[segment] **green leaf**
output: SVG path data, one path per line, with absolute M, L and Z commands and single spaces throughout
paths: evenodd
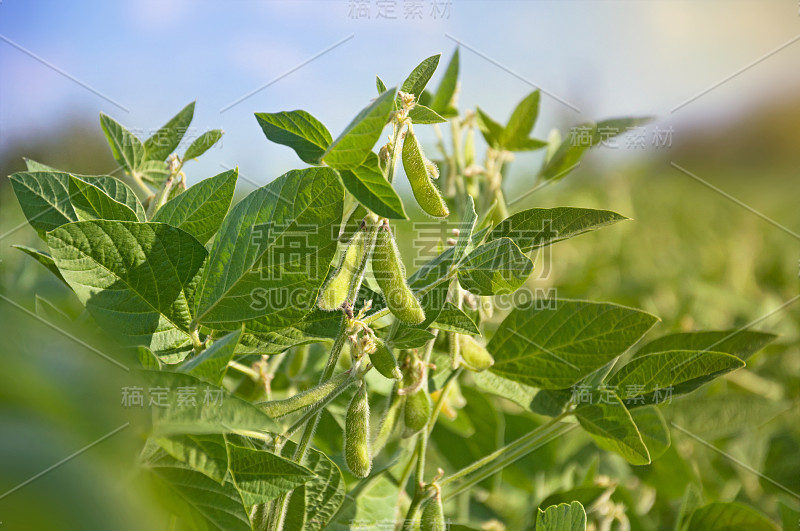
M 519 382 L 503 377 L 490 371 L 482 371 L 471 374 L 479 388 L 488 393 L 493 394 L 514 402 L 524 408 L 529 410 L 535 396 L 537 396 L 537 389 Z
M 228 452 L 225 437 L 221 434 L 195 434 L 193 435 L 175 435 L 167 437 L 157 437 L 156 441 L 160 447 L 172 457 L 190 468 L 207 476 L 220 484 L 224 484 L 228 471 Z
M 327 149 L 321 160 L 333 168 L 341 170 L 352 170 L 361 165 L 365 160 L 378 140 L 390 114 L 394 108 L 394 101 L 395 89 L 390 89 L 383 93 L 357 115 L 345 129 Z
M 725 393 L 711 396 L 697 396 L 689 400 L 676 401 L 668 407 L 670 420 L 688 431 L 707 440 L 722 439 L 746 430 L 752 430 L 767 423 L 787 408 L 786 403 L 754 394 L 742 394 Z
M 200 243 L 206 243 L 216 233 L 229 209 L 233 198 L 238 176 L 238 169 L 233 169 L 204 180 L 189 188 L 184 192 L 165 203 L 155 214 L 152 221 L 164 223 L 181 229 L 195 237 Z
M 331 135 L 327 128 L 322 123 L 307 112 L 302 110 L 274 113 L 256 113 L 255 115 L 266 137 L 273 142 L 290 147 L 296 152 L 300 159 L 309 164 L 319 164 L 322 156 L 332 141 Z
M 269 184 L 253 192 L 232 208 L 226 217 L 213 243 L 203 277 L 198 289 L 197 321 L 218 330 L 235 330 L 245 321 L 249 332 L 270 332 L 293 325 L 316 307 L 317 292 L 324 280 L 336 250 L 338 230 L 343 216 L 343 191 L 336 172 L 330 168 L 316 167 L 290 171 Z
M 545 389 L 562 389 L 570 387 L 586 375 L 599 368 L 624 352 L 639 340 L 657 321 L 656 317 L 642 311 L 612 304 L 567 300 L 556 300 L 551 305 L 539 307 L 535 304 L 513 310 L 501 324 L 487 347 L 496 360 L 490 371 L 518 382 Z
M 204 247 L 187 233 L 165 224 L 97 220 L 66 224 L 48 233 L 47 240 L 54 260 L 66 281 L 102 328 L 112 331 L 115 338 L 125 345 L 144 345 L 154 350 L 163 350 L 180 346 L 188 341 L 194 301 L 194 289 L 207 253 Z
M 529 258 L 523 254 L 514 242 L 508 238 L 501 238 L 482 245 L 473 250 L 464 260 L 458 270 L 458 279 L 463 288 L 477 295 L 482 296 L 511 293 L 523 285 L 533 269 L 533 264 Z
M 228 444 L 230 470 L 234 477 L 236 485 L 246 506 L 254 505 L 267 502 L 309 481 L 314 475 L 312 471 L 290 460 L 270 452 Z
M 459 49 L 456 48 L 431 103 L 430 107 L 439 114 L 448 118 L 459 114 L 454 108 L 453 98 L 456 92 L 459 70 Z
M 777 526 L 765 516 L 751 507 L 738 502 L 715 502 L 696 509 L 692 514 L 686 531 L 733 531 L 737 530 L 758 531 L 777 531 Z
M 23 157 L 28 172 L 58 172 L 61 171 L 55 168 L 33 160 Z
M 387 89 L 386 85 L 385 84 L 378 75 L 377 77 L 376 75 L 376 87 L 378 94 L 379 95 L 386 91 Z
M 409 112 L 408 116 L 414 124 L 430 124 L 443 123 L 448 120 L 429 108 L 420 104 L 416 104 Z
M 101 126 L 112 151 L 114 157 L 118 164 L 130 173 L 134 173 L 138 171 L 145 159 L 145 148 L 141 141 L 132 133 L 117 122 L 103 113 L 100 113 L 100 118 Z
M 260 409 L 248 402 L 239 398 L 226 389 L 203 381 L 191 375 L 175 372 L 144 370 L 142 372 L 150 399 L 159 398 L 158 402 L 153 402 L 153 435 L 164 436 L 195 434 L 214 434 L 229 433 L 237 430 L 260 431 L 278 431 L 278 425 Z M 155 389 L 163 390 L 160 396 L 155 395 Z
M 408 94 L 412 94 L 419 98 L 436 69 L 442 54 L 438 54 L 427 58 L 417 65 L 401 86 L 400 91 L 404 92 Z
M 78 219 L 69 198 L 69 183 L 70 175 L 62 172 L 20 172 L 12 174 L 9 178 L 23 212 L 31 226 L 44 238 L 46 233 L 62 225 Z
M 665 420 L 659 409 L 654 406 L 648 406 L 634 409 L 630 412 L 644 443 L 648 450 L 651 459 L 655 459 L 661 456 L 669 447 L 671 443 L 669 430 Z
M 528 136 L 533 128 L 539 113 L 540 95 L 540 91 L 536 90 L 521 101 L 514 110 L 507 124 L 504 129 L 500 142 L 505 149 L 512 151 L 517 151 L 517 148 L 524 147 L 529 141 Z M 543 142 L 541 147 L 547 144 Z
M 474 321 L 464 312 L 451 303 L 447 302 L 442 310 L 434 322 L 430 326 L 438 329 L 455 333 L 470 335 L 480 335 L 480 331 Z
M 637 465 L 645 465 L 651 462 L 650 456 L 634 421 L 630 413 L 620 399 L 611 390 L 599 395 L 595 395 L 590 404 L 582 403 L 575 411 L 575 415 L 584 430 L 591 435 L 599 447 L 619 454 L 632 464 Z
M 501 149 L 502 145 L 501 144 L 504 133 L 504 128 L 485 113 L 480 107 L 476 107 L 476 118 L 479 129 L 487 143 L 491 147 L 495 149 Z
M 305 466 L 314 473 L 315 477 L 295 489 L 292 493 L 286 516 L 285 529 L 302 529 L 306 531 L 318 531 L 324 528 L 328 524 L 339 509 L 345 498 L 345 483 L 340 468 L 323 453 L 314 449 L 309 449 L 304 462 Z M 294 454 L 297 445 L 291 441 L 287 441 L 284 446 L 283 455 L 287 457 Z
M 57 277 L 66 284 L 68 284 L 59 270 L 50 254 L 33 248 L 22 245 L 12 245 L 12 247 L 18 249 L 33 258 L 50 271 Z
M 582 505 L 578 501 L 574 501 L 569 504 L 561 504 L 548 507 L 543 511 L 539 508 L 535 527 L 536 531 L 586 531 L 586 514 Z
M 242 334 L 242 330 L 237 330 L 226 335 L 219 339 L 214 341 L 212 345 L 204 350 L 197 356 L 183 363 L 177 370 L 197 377 L 220 386 L 227 371 L 228 364 L 232 358 Z
M 183 157 L 183 160 L 195 159 L 204 153 L 218 142 L 223 135 L 223 130 L 209 130 L 204 133 L 194 140 L 187 149 Z
M 114 201 L 127 207 L 135 213 L 136 219 L 133 221 L 147 221 L 144 208 L 133 190 L 119 179 L 109 176 L 92 176 L 76 175 L 72 174 L 72 177 L 83 181 L 100 189 Z M 70 188 L 70 195 L 73 195 Z
M 158 356 L 155 355 L 149 348 L 141 346 L 137 346 L 137 357 L 141 365 L 144 369 L 161 370 L 162 364 Z
M 441 253 L 421 266 L 408 280 L 408 284 L 414 291 L 419 290 L 447 276 L 453 263 L 454 247 L 449 247 Z M 419 299 L 424 310 L 426 317 L 425 321 L 414 327 L 425 329 L 436 319 L 445 306 L 450 282 L 442 282 Z
M 195 106 L 195 102 L 192 102 L 187 105 L 172 118 L 160 129 L 144 142 L 145 156 L 147 160 L 165 161 L 170 154 L 173 153 L 180 143 L 193 118 Z
M 533 208 L 516 213 L 505 219 L 492 230 L 487 237 L 486 242 L 505 237 L 513 240 L 524 253 L 600 228 L 611 225 L 628 218 L 611 211 L 572 207 L 557 207 L 555 208 Z
M 152 184 L 155 188 L 160 188 L 166 180 L 170 173 L 169 168 L 165 161 L 151 160 L 145 160 L 137 172 L 144 182 Z
M 115 200 L 98 187 L 71 175 L 69 181 L 69 191 L 71 203 L 79 221 L 86 221 L 100 219 L 126 221 L 138 221 L 136 213 L 126 205 Z
M 671 350 L 689 350 L 722 352 L 733 355 L 745 361 L 753 354 L 766 346 L 778 337 L 774 334 L 738 329 L 733 330 L 688 332 L 679 332 L 660 337 L 645 344 L 637 350 L 633 357 L 638 357 L 646 354 Z
M 394 219 L 408 219 L 402 201 L 391 184 L 387 180 L 379 168 L 377 155 L 370 151 L 363 164 L 352 170 L 341 170 L 339 174 L 346 189 L 363 205 L 379 216 Z
M 242 338 L 237 349 L 237 353 L 266 355 L 281 353 L 294 346 L 335 339 L 340 329 L 342 318 L 340 313 L 323 311 L 316 308 L 300 321 L 291 326 L 272 332 L 263 333 L 245 334 Z
M 389 343 L 395 348 L 402 349 L 408 349 L 419 348 L 423 346 L 435 337 L 431 332 L 417 328 L 402 326 L 400 326 L 394 336 L 389 339 Z
M 463 217 L 458 227 L 459 233 L 454 249 L 453 260 L 456 263 L 460 261 L 470 244 L 477 219 L 477 214 L 475 210 L 474 200 L 471 196 L 467 195 L 468 198 Z
M 168 506 L 178 514 L 192 529 L 214 531 L 221 529 L 236 531 L 251 531 L 249 518 L 239 493 L 235 486 L 229 482 L 221 484 L 196 471 L 168 456 L 164 456 L 152 463 L 148 464 L 147 468 L 160 487 L 161 499 L 170 500 Z
M 737 357 L 724 353 L 708 351 L 673 350 L 647 354 L 634 358 L 608 379 L 608 384 L 616 388 L 620 397 L 628 403 L 659 403 L 672 397 L 690 392 L 707 382 L 730 371 L 743 367 L 745 363 Z M 649 401 L 643 397 L 655 393 Z M 664 390 L 669 390 L 668 395 Z
M 385 473 L 368 478 L 361 482 L 347 494 L 346 498 L 326 529 L 333 531 L 350 531 L 353 527 L 354 522 L 366 529 L 374 529 L 383 524 L 396 521 L 395 511 L 399 489 L 395 482 L 388 478 Z

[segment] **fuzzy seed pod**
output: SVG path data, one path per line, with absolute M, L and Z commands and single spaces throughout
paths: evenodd
M 462 363 L 468 370 L 475 372 L 480 372 L 486 370 L 494 364 L 494 359 L 488 351 L 472 337 L 467 335 L 458 335 L 459 345 L 459 351 Z
M 428 499 L 423 503 L 421 520 L 420 525 L 420 531 L 445 531 L 445 524 L 441 494 L 437 488 L 436 494 L 432 497 Z
M 351 282 L 360 262 L 364 252 L 365 232 L 363 225 L 353 236 L 341 257 L 336 270 L 320 292 L 318 303 L 321 310 L 332 311 L 340 308 L 347 298 Z
M 406 283 L 405 269 L 399 255 L 398 250 L 389 230 L 388 225 L 384 224 L 378 232 L 372 258 L 372 267 L 375 278 L 383 293 L 386 303 L 393 315 L 402 321 L 409 324 L 419 324 L 425 320 L 425 314 L 420 304 Z
M 423 429 L 426 425 L 431 415 L 432 407 L 428 394 L 425 390 L 419 390 L 405 397 L 404 416 L 405 427 L 403 437 L 409 437 Z
M 429 163 L 425 158 L 420 145 L 413 132 L 409 130 L 406 134 L 402 150 L 402 156 L 403 166 L 411 186 L 413 194 L 421 208 L 430 215 L 436 217 L 445 217 L 449 216 L 449 210 L 438 189 L 432 182 L 430 172 L 428 167 Z
M 370 354 L 370 360 L 378 372 L 385 377 L 391 379 L 402 379 L 402 374 L 399 368 L 398 363 L 394 355 L 388 347 L 381 340 L 376 338 L 375 341 L 375 351 Z
M 348 407 L 345 419 L 345 450 L 346 464 L 354 476 L 363 478 L 369 475 L 372 464 L 369 445 L 369 408 L 366 384 L 362 381 L 360 386 L 356 391 Z

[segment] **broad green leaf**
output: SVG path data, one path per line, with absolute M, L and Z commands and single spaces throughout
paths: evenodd
M 62 172 L 16 172 L 9 177 L 13 188 L 23 212 L 31 226 L 44 238 L 46 233 L 62 225 L 78 219 L 69 198 L 69 183 L 70 175 Z
M 177 370 L 194 376 L 220 386 L 227 371 L 228 364 L 232 358 L 242 334 L 242 330 L 237 330 L 226 335 L 219 339 L 215 340 L 211 346 L 207 348 L 195 357 L 183 363 Z
M 696 509 L 692 514 L 686 531 L 733 531 L 737 530 L 758 531 L 777 531 L 777 526 L 762 513 L 744 504 L 737 502 L 715 502 Z
M 526 409 L 530 409 L 531 404 L 537 394 L 537 389 L 527 385 L 504 377 L 489 371 L 483 371 L 472 373 L 472 377 L 480 389 L 484 391 L 512 401 Z
M 536 90 L 526 97 L 517 105 L 504 129 L 500 144 L 506 149 L 512 151 L 517 151 L 519 147 L 524 147 L 529 139 L 528 137 L 533 128 L 539 113 L 540 95 L 540 91 Z
M 651 459 L 655 459 L 661 456 L 669 447 L 671 443 L 669 430 L 665 420 L 659 409 L 654 406 L 648 406 L 631 410 L 630 412 L 644 443 L 648 450 Z
M 395 89 L 390 89 L 383 93 L 357 115 L 345 129 L 327 149 L 322 157 L 322 161 L 333 168 L 340 170 L 353 170 L 362 164 L 371 152 L 373 147 L 378 140 L 387 122 L 387 118 L 394 108 Z
M 224 484 L 228 471 L 228 452 L 225 437 L 221 434 L 202 434 L 184 435 L 180 434 L 167 437 L 158 437 L 156 441 L 160 447 L 172 457 L 194 470 L 200 472 L 220 484 Z
M 458 279 L 463 288 L 477 295 L 484 296 L 511 293 L 523 285 L 533 269 L 533 264 L 529 258 L 523 254 L 514 242 L 508 238 L 501 238 L 484 244 L 472 251 L 464 260 L 458 270 Z
M 189 188 L 184 192 L 164 204 L 155 214 L 152 221 L 164 223 L 181 229 L 195 237 L 200 243 L 206 243 L 216 233 L 229 209 L 232 201 L 238 176 L 238 169 L 233 169 L 202 181 Z
M 129 172 L 134 173 L 138 171 L 145 159 L 145 148 L 143 144 L 135 135 L 108 116 L 101 112 L 100 117 L 101 126 L 112 151 L 114 157 L 118 164 Z
M 295 110 L 276 113 L 256 113 L 255 115 L 266 137 L 271 141 L 292 148 L 297 154 L 301 160 L 309 164 L 319 164 L 322 156 L 332 141 L 331 135 L 327 128 L 322 123 L 307 112 L 302 110 Z
M 205 132 L 193 141 L 186 150 L 186 151 L 183 157 L 184 160 L 195 159 L 204 153 L 218 142 L 223 135 L 223 130 L 210 130 Z
M 592 403 L 584 403 L 577 407 L 574 414 L 585 431 L 590 434 L 599 447 L 619 454 L 632 464 L 637 465 L 645 465 L 651 462 L 650 456 L 634 421 L 630 413 L 620 399 L 610 391 L 593 396 Z
M 431 109 L 421 104 L 416 104 L 409 112 L 409 117 L 414 124 L 434 124 L 447 122 L 447 120 Z
M 194 293 L 207 252 L 203 246 L 187 233 L 165 224 L 97 220 L 66 224 L 48 233 L 47 239 L 54 261 L 65 279 L 101 327 L 113 332 L 115 338 L 125 345 L 144 345 L 154 350 L 164 350 L 180 346 L 188 341 L 194 303 Z
M 586 531 L 586 514 L 582 505 L 578 501 L 574 501 L 569 504 L 561 504 L 548 507 L 544 510 L 538 509 L 537 519 L 535 527 L 536 531 Z
M 173 153 L 180 143 L 193 118 L 195 106 L 195 102 L 191 102 L 180 111 L 155 133 L 144 142 L 145 156 L 147 160 L 165 161 L 170 154 Z
M 35 259 L 37 261 L 51 272 L 58 278 L 66 284 L 68 284 L 59 270 L 50 254 L 33 248 L 22 245 L 12 245 L 12 247 L 16 248 Z
M 164 436 L 195 434 L 214 434 L 227 433 L 238 430 L 259 431 L 278 431 L 275 422 L 260 409 L 248 402 L 239 398 L 226 389 L 203 381 L 191 375 L 175 372 L 142 370 L 153 413 L 153 435 Z
M 646 354 L 671 350 L 695 350 L 700 351 L 704 350 L 727 353 L 735 356 L 745 361 L 753 354 L 775 340 L 777 336 L 773 334 L 739 329 L 719 331 L 680 332 L 660 337 L 645 344 L 635 352 L 634 357 L 642 356 Z
M 457 263 L 460 261 L 470 244 L 477 219 L 477 215 L 474 204 L 474 200 L 471 196 L 467 195 L 468 198 L 463 218 L 458 226 L 459 233 L 454 250 L 453 261 Z
M 568 300 L 556 300 L 553 305 L 539 307 L 535 304 L 513 310 L 501 324 L 487 347 L 495 359 L 495 363 L 490 370 L 499 375 L 524 384 L 545 389 L 561 389 L 568 388 L 593 371 L 601 367 L 624 352 L 639 340 L 657 321 L 657 317 L 641 311 L 613 304 Z
M 395 482 L 388 478 L 386 474 L 372 476 L 361 482 L 352 490 L 347 495 L 341 506 L 326 529 L 333 531 L 348 531 L 352 529 L 355 521 L 364 529 L 374 529 L 383 524 L 396 521 L 395 511 L 399 489 Z
M 512 239 L 524 253 L 606 226 L 628 219 L 621 215 L 611 211 L 571 207 L 557 207 L 555 208 L 533 208 L 516 213 L 505 219 L 490 232 L 485 241 L 489 242 L 504 237 Z
M 291 326 L 273 332 L 250 334 L 244 334 L 237 348 L 237 353 L 266 355 L 281 353 L 294 346 L 302 345 L 335 339 L 341 327 L 342 315 L 336 312 L 328 312 L 315 309 L 300 321 Z
M 404 92 L 408 94 L 413 94 L 418 100 L 426 86 L 436 69 L 442 54 L 438 54 L 427 58 L 417 65 L 401 86 L 400 91 Z
M 664 390 L 669 390 L 669 397 L 687 393 L 721 375 L 744 366 L 744 362 L 736 357 L 725 353 L 709 351 L 671 350 L 672 351 L 650 353 L 635 358 L 622 367 L 607 380 L 608 384 L 616 389 L 619 396 L 629 404 L 642 403 L 657 403 L 669 399 Z M 655 393 L 650 401 L 646 401 L 645 396 Z
M 197 322 L 218 330 L 235 330 L 245 321 L 249 332 L 269 332 L 288 327 L 299 321 L 316 306 L 316 295 L 325 278 L 336 249 L 338 232 L 343 213 L 343 191 L 336 172 L 329 168 L 316 167 L 290 171 L 269 184 L 253 192 L 230 210 L 214 240 L 202 280 L 198 287 Z
M 315 476 L 312 471 L 288 459 L 267 451 L 228 444 L 229 460 L 229 467 L 245 505 L 249 506 L 267 502 L 305 483 Z
M 139 221 L 135 212 L 124 204 L 115 200 L 95 185 L 70 175 L 69 180 L 69 188 L 70 200 L 79 221 L 87 221 L 100 219 L 126 221 Z
M 485 113 L 480 107 L 476 107 L 476 116 L 478 127 L 487 143 L 491 147 L 495 149 L 501 149 L 502 145 L 501 144 L 504 133 L 504 128 Z
M 192 529 L 214 531 L 221 529 L 233 531 L 251 531 L 250 521 L 240 494 L 234 485 L 229 482 L 221 484 L 166 455 L 147 465 L 147 469 L 158 482 L 160 493 L 159 498 L 169 501 L 168 506 L 178 514 Z
M 675 401 L 669 408 L 669 419 L 686 430 L 707 440 L 721 439 L 746 430 L 752 430 L 765 424 L 787 409 L 786 403 L 754 394 L 741 394 L 726 393 L 712 396 L 695 396 L 690 400 Z
M 389 343 L 394 347 L 400 349 L 408 349 L 419 348 L 423 346 L 435 337 L 431 332 L 417 328 L 402 326 L 398 328 L 396 333 L 389 339 Z
M 381 171 L 378 165 L 378 157 L 371 151 L 364 162 L 356 168 L 351 170 L 341 170 L 339 174 L 346 189 L 363 205 L 379 216 L 394 219 L 408 219 L 401 199 Z
M 147 221 L 144 208 L 133 190 L 119 179 L 109 176 L 92 176 L 76 175 L 72 174 L 72 178 L 77 178 L 94 186 L 101 190 L 116 202 L 126 206 L 134 212 L 138 221 Z
M 430 107 L 439 114 L 446 117 L 451 117 L 457 115 L 457 111 L 453 107 L 453 99 L 456 91 L 459 71 L 459 49 L 456 48 L 431 103 Z
M 456 333 L 470 335 L 480 335 L 480 331 L 474 321 L 464 312 L 451 303 L 447 302 L 444 307 L 434 322 L 430 326 L 441 330 Z
M 166 162 L 157 160 L 145 160 L 137 172 L 144 182 L 152 184 L 155 188 L 160 188 L 170 174 L 170 170 Z
M 421 266 L 407 281 L 414 292 L 422 289 L 447 276 L 453 263 L 454 247 L 449 247 L 441 253 Z M 424 329 L 430 326 L 436 319 L 445 306 L 450 282 L 442 282 L 419 299 L 427 319 L 414 327 Z
M 315 477 L 295 489 L 292 493 L 286 516 L 285 529 L 302 529 L 306 531 L 318 531 L 324 528 L 328 524 L 339 509 L 345 497 L 345 483 L 340 468 L 323 453 L 312 448 L 308 452 L 303 464 L 314 473 Z M 294 454 L 297 445 L 291 441 L 287 441 L 284 446 L 283 455 L 287 457 Z

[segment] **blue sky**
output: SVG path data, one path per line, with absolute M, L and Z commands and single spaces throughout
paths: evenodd
M 193 132 L 222 127 L 226 133 L 222 146 L 187 168 L 191 181 L 218 173 L 222 166 L 239 165 L 245 176 L 262 183 L 299 164 L 289 150 L 266 142 L 252 114 L 302 108 L 320 118 L 335 136 L 374 95 L 374 74 L 379 74 L 389 84 L 398 83 L 422 58 L 442 51 L 446 62 L 458 39 L 474 51 L 462 49 L 462 109 L 479 104 L 497 119 L 505 119 L 515 103 L 537 86 L 581 109 L 579 113 L 551 97 L 543 97 L 541 118 L 534 133 L 544 137 L 550 128 L 616 115 L 656 115 L 679 130 L 702 121 L 722 119 L 775 94 L 789 91 L 800 79 L 800 42 L 793 43 L 672 114 L 672 108 L 800 35 L 800 17 L 796 0 L 725 1 L 613 0 L 526 0 L 504 1 L 453 0 L 446 15 L 432 16 L 433 0 L 422 0 L 422 20 L 405 19 L 406 0 L 394 0 L 396 20 L 375 19 L 378 0 L 370 0 L 371 18 L 352 18 L 351 0 L 173 1 L 147 0 L 108 2 L 1 0 L 0 13 L 0 150 L 14 137 L 47 130 L 68 115 L 95 120 L 101 110 L 145 136 L 191 100 L 198 100 Z M 347 41 L 225 111 L 220 110 L 349 36 Z M 46 66 L 7 41 L 35 54 L 54 68 Z M 80 81 L 67 80 L 55 67 Z M 88 85 L 104 96 L 97 95 L 80 84 Z

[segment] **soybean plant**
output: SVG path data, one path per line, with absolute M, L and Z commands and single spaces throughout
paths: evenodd
M 459 110 L 459 55 L 456 49 L 435 91 L 428 88 L 441 56 L 424 59 L 397 88 L 376 79 L 377 94 L 334 139 L 325 125 L 304 110 L 256 113 L 256 119 L 268 140 L 294 150 L 303 164 L 232 204 L 239 171 L 229 170 L 187 187 L 183 167 L 218 141 L 222 131 L 210 131 L 176 154 L 193 116 L 194 103 L 183 109 L 154 135 L 144 141 L 104 114 L 100 125 L 123 174 L 118 177 L 78 175 L 29 160 L 27 170 L 10 176 L 19 204 L 47 250 L 21 249 L 51 271 L 87 310 L 82 319 L 119 342 L 125 362 L 139 364 L 140 386 L 220 394 L 219 404 L 171 399 L 154 408 L 139 461 L 139 477 L 152 483 L 181 528 L 243 530 L 383 528 L 442 530 L 448 521 L 477 526 L 489 518 L 543 530 L 601 528 L 626 524 L 637 505 L 612 495 L 614 481 L 542 501 L 554 479 L 542 461 L 514 464 L 560 435 L 564 474 L 596 451 L 577 452 L 589 442 L 620 459 L 606 473 L 649 464 L 670 449 L 669 429 L 661 412 L 668 398 L 683 395 L 745 364 L 746 359 L 774 339 L 773 335 L 747 330 L 674 333 L 641 341 L 659 319 L 649 313 L 617 304 L 563 299 L 534 299 L 501 309 L 495 301 L 529 287 L 534 253 L 557 242 L 628 219 L 612 211 L 578 207 L 528 208 L 512 212 L 504 194 L 512 153 L 540 151 L 542 166 L 527 173 L 531 188 L 567 178 L 589 147 L 646 120 L 626 118 L 583 123 L 564 135 L 555 130 L 544 140 L 530 136 L 539 114 L 540 91 L 524 96 L 503 126 L 482 109 Z M 441 228 L 431 257 L 401 256 L 396 234 L 408 234 L 415 218 Z M 704 519 L 708 509 L 689 504 L 683 522 Z M 520 495 L 522 482 L 536 479 L 537 493 Z M 397 193 L 404 173 L 414 198 Z M 422 147 L 426 133 L 432 140 L 430 160 Z M 508 484 L 498 482 L 500 471 L 510 472 Z

